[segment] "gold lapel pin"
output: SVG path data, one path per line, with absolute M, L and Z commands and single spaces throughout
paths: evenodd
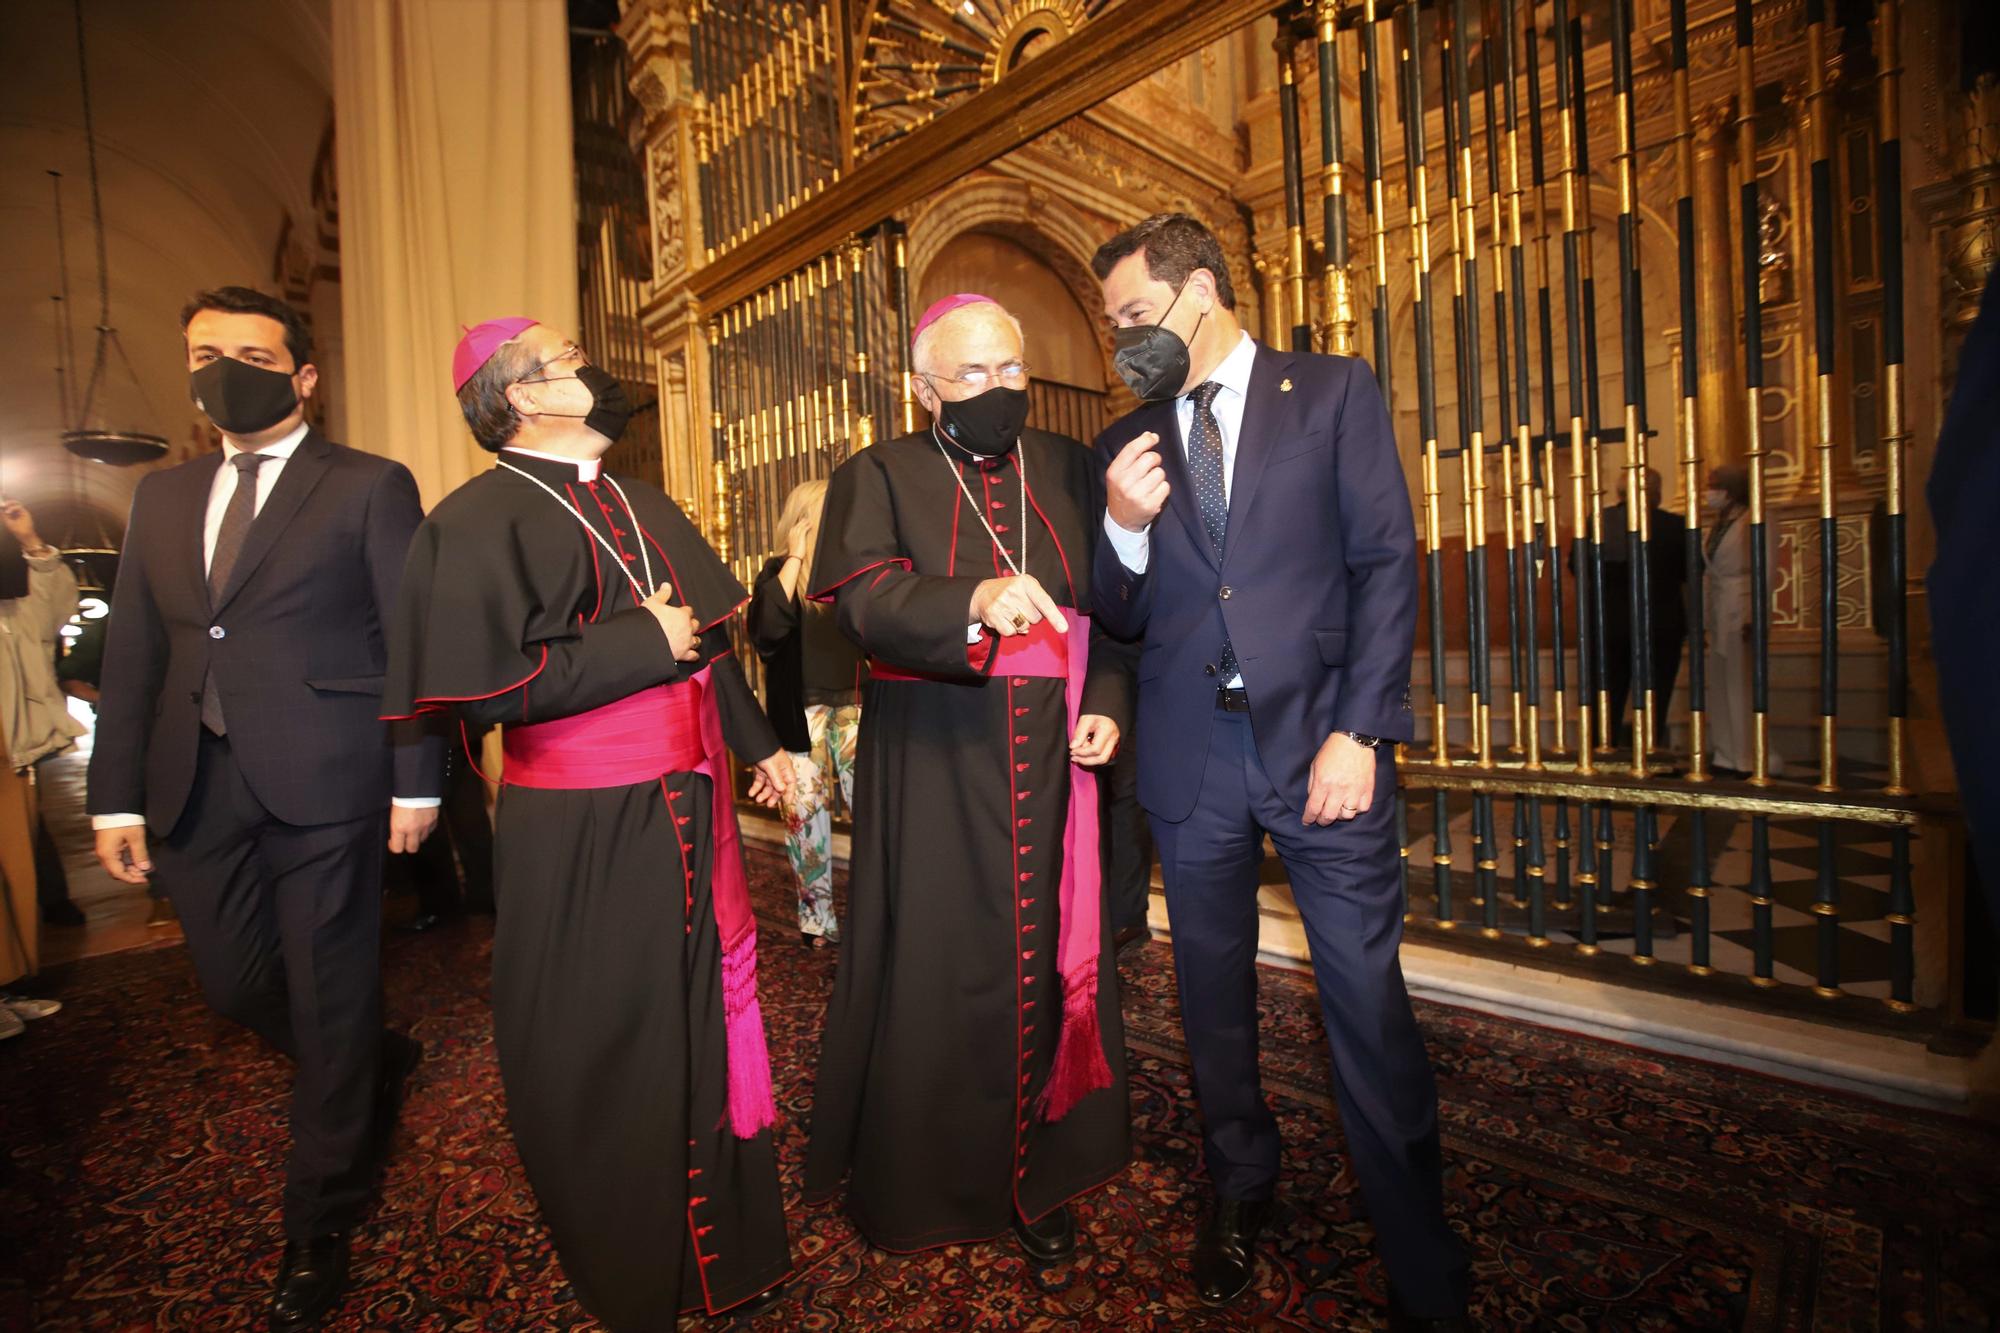
M 1292 389 L 1292 383 L 1290 379 L 1286 378 L 1278 385 L 1280 392 L 1289 393 Z

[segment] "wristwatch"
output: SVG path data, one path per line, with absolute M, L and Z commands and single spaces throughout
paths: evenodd
M 1351 731 L 1344 730 L 1337 733 L 1347 737 L 1364 748 L 1373 749 L 1379 747 L 1383 742 L 1380 737 L 1366 735 Z

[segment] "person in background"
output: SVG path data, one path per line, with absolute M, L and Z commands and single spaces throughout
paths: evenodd
M 1666 743 L 1668 713 L 1687 637 L 1686 608 L 1685 518 L 1662 507 L 1664 481 L 1658 469 L 1645 468 L 1648 511 L 1647 578 L 1651 649 L 1649 662 L 1654 703 L 1654 731 L 1649 745 L 1657 750 Z M 1629 745 L 1633 735 L 1627 704 L 1635 714 L 1642 699 L 1633 698 L 1632 665 L 1633 639 L 1636 633 L 1630 591 L 1630 537 L 1626 512 L 1629 473 L 1618 473 L 1619 501 L 1604 510 L 1604 591 L 1607 693 L 1609 698 L 1613 745 Z
M 765 710 L 793 764 L 797 782 L 784 808 L 789 858 L 799 886 L 798 919 L 803 942 L 814 948 L 838 942 L 832 879 L 830 783 L 837 777 L 844 801 L 851 810 L 860 709 L 860 686 L 866 675 L 864 654 L 839 631 L 830 608 L 805 599 L 801 586 L 812 564 L 828 483 L 822 478 L 797 485 L 785 501 L 777 529 L 787 542 L 784 554 L 771 556 L 755 582 L 747 621 L 751 639 L 765 667 Z
M 83 621 L 81 634 L 71 640 L 68 651 L 57 661 L 56 671 L 61 688 L 68 697 L 84 702 L 95 712 L 99 705 L 104 646 L 108 633 L 108 616 Z M 146 924 L 149 928 L 164 930 L 177 925 L 177 917 L 164 888 L 156 880 L 146 884 L 150 905 Z
M 1729 464 L 1712 469 L 1703 499 L 1710 516 L 1705 543 L 1704 604 L 1707 730 L 1713 769 L 1723 777 L 1743 777 L 1753 769 L 1752 642 L 1753 604 L 1750 555 L 1749 476 L 1743 465 Z M 1783 764 L 1773 749 L 1766 760 L 1769 773 L 1778 774 Z
M 6 892 L 0 896 L 0 988 L 7 987 L 38 970 L 40 922 L 49 915 L 49 901 L 38 893 L 37 845 L 40 822 L 32 773 L 40 760 L 69 749 L 84 729 L 69 715 L 53 670 L 60 629 L 77 610 L 77 582 L 56 548 L 40 539 L 31 513 L 16 501 L 0 501 L 0 517 L 26 568 L 0 602 L 0 722 L 4 722 L 7 763 L 0 767 L 0 871 L 5 874 Z M 32 999 L 0 989 L 0 1038 L 20 1036 L 23 1021 L 47 1017 L 61 1007 L 55 1001 Z M 75 913 L 65 894 L 60 904 Z
M 423 934 L 462 919 L 468 913 L 492 916 L 495 910 L 492 883 L 493 848 L 492 825 L 486 801 L 486 785 L 474 763 L 484 737 L 492 728 L 468 726 L 462 743 L 447 746 L 445 788 L 439 836 L 428 839 L 413 853 L 389 857 L 386 877 L 389 887 L 414 893 L 418 905 L 416 914 L 399 928 L 404 933 Z
M 222 433 L 223 448 L 143 477 L 134 496 L 114 592 L 88 792 L 99 860 L 116 881 L 140 886 L 156 875 L 177 908 L 195 971 L 211 1007 L 254 1031 L 293 1062 L 283 1251 L 266 1316 L 273 1330 L 316 1328 L 336 1308 L 347 1285 L 352 1230 L 361 1220 L 421 1044 L 384 1026 L 380 963 L 382 855 L 415 848 L 437 823 L 443 739 L 380 721 L 388 621 L 422 509 L 415 481 L 403 464 L 335 444 L 307 423 L 307 403 L 319 383 L 306 321 L 290 304 L 245 287 L 199 292 L 181 312 L 190 396 Z

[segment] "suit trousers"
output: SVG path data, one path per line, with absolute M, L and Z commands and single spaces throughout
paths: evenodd
M 1610 744 L 1630 745 L 1633 724 L 1627 712 L 1629 705 L 1635 712 L 1640 701 L 1632 698 L 1632 632 L 1629 626 L 1608 626 L 1605 676 L 1613 733 Z M 1656 625 L 1652 637 L 1650 669 L 1655 700 L 1655 728 L 1649 746 L 1658 749 L 1668 744 L 1668 718 L 1687 635 L 1684 628 L 1665 630 Z
M 290 1109 L 292 1143 L 283 1202 L 287 1239 L 301 1241 L 354 1226 L 367 1196 L 373 1167 L 377 1073 L 383 1035 L 380 971 L 382 877 L 388 810 L 347 821 L 302 827 L 278 821 L 259 803 L 242 776 L 227 740 L 203 731 L 190 803 L 173 830 L 152 849 L 157 878 L 176 908 L 205 998 L 216 1011 L 252 1030 L 295 1062 Z
M 1205 1161 L 1215 1189 L 1225 1199 L 1269 1199 L 1274 1191 L 1280 1160 L 1279 1129 L 1260 1088 L 1257 1026 L 1258 868 L 1262 839 L 1268 834 L 1285 867 L 1310 948 L 1348 1152 L 1398 1298 L 1412 1314 L 1436 1317 L 1463 1311 L 1468 1291 L 1466 1252 L 1444 1218 L 1436 1084 L 1399 967 L 1402 921 L 1393 820 L 1394 760 L 1386 746 L 1378 752 L 1376 797 L 1370 810 L 1353 820 L 1307 827 L 1275 790 L 1258 755 L 1249 714 L 1215 711 L 1198 801 L 1185 821 L 1152 820 L 1163 871 L 1184 1027 L 1205 1128 Z

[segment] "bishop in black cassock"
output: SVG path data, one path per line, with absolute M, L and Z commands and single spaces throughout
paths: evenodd
M 1126 678 L 1107 643 L 1090 638 L 1091 570 L 1103 499 L 1097 464 L 1074 440 L 1023 428 L 1026 405 L 1019 325 L 988 299 L 966 296 L 941 301 L 918 325 L 919 394 L 938 416 L 938 427 L 869 447 L 833 474 L 809 589 L 835 606 L 840 629 L 872 655 L 857 754 L 850 889 L 839 966 L 822 1045 L 805 1179 L 808 1200 L 846 1190 L 847 1210 L 873 1244 L 899 1252 L 991 1238 L 1013 1227 L 1032 1258 L 1057 1259 L 1075 1244 L 1066 1202 L 1118 1174 L 1128 1159 L 1128 1111 L 1112 937 L 1104 913 L 1092 772 L 1111 757 L 1126 710 Z
M 579 1301 L 611 1330 L 670 1329 L 682 1312 L 716 1313 L 760 1297 L 791 1269 L 770 1127 L 775 1115 L 756 987 L 755 941 L 733 811 L 727 749 L 760 761 L 756 795 L 789 777 L 789 763 L 730 654 L 726 623 L 748 596 L 679 510 L 657 489 L 603 472 L 597 459 L 624 427 L 623 389 L 552 331 L 529 320 L 501 320 L 469 331 L 455 367 L 462 408 L 497 465 L 449 494 L 417 530 L 392 631 L 385 709 L 396 716 L 448 708 L 471 724 L 502 724 L 505 760 L 497 819 L 492 1009 L 508 1116 L 526 1172 Z

